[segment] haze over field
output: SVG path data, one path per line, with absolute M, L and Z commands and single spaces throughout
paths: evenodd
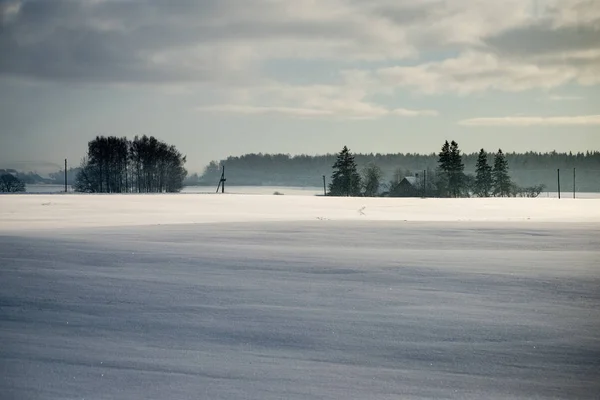
M 514 199 L 375 199 L 302 196 L 220 195 L 0 195 L 0 391 L 7 399 L 128 399 L 233 399 L 440 399 L 593 399 L 600 390 L 600 367 L 600 200 Z

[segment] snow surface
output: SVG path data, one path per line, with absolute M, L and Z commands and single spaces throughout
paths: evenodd
M 600 222 L 600 199 L 548 199 L 540 198 L 440 199 L 348 198 L 320 197 L 315 196 L 211 195 L 44 195 L 0 195 L 0 231 L 85 227 L 231 222 L 292 221 L 330 220 L 343 221 L 359 220 L 382 221 L 529 221 Z
M 146 196 L 0 195 L 0 399 L 562 399 L 595 399 L 600 391 L 600 209 L 598 200 L 516 199 L 342 199 L 313 197 L 208 195 Z

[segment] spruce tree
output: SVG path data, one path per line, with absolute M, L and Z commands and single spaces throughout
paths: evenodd
M 460 197 L 463 191 L 465 184 L 464 165 L 462 161 L 461 151 L 459 150 L 457 142 L 453 141 L 450 144 L 450 160 L 449 183 L 449 187 L 452 197 Z
M 442 195 L 453 197 L 460 197 L 465 188 L 465 184 L 464 165 L 462 161 L 462 156 L 458 146 L 458 143 L 454 141 L 451 142 L 445 141 L 439 154 L 438 165 L 439 163 L 438 186 Z
M 493 192 L 495 196 L 504 197 L 510 196 L 511 190 L 511 182 L 510 177 L 508 174 L 508 164 L 504 155 L 500 148 L 494 158 L 494 165 L 492 173 L 493 187 Z
M 483 148 L 479 152 L 478 158 L 476 164 L 476 171 L 475 186 L 474 190 L 476 195 L 479 197 L 488 197 L 491 195 L 493 188 L 492 171 L 492 167 L 488 163 L 487 154 Z
M 333 196 L 360 196 L 361 192 L 361 178 L 357 170 L 357 166 L 355 162 L 354 157 L 347 147 L 345 145 L 338 155 L 333 167 L 334 170 L 329 188 L 329 194 Z
M 439 154 L 438 164 L 437 185 L 441 196 L 448 196 L 449 182 L 449 177 L 451 169 L 451 162 L 450 145 L 448 141 L 446 140 Z
M 440 170 L 446 172 L 450 171 L 451 167 L 451 160 L 450 145 L 448 141 L 446 140 L 439 154 L 439 159 L 438 161 Z

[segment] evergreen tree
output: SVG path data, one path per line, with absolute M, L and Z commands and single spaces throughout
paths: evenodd
M 439 163 L 438 186 L 442 195 L 453 197 L 460 197 L 464 189 L 465 185 L 464 165 L 462 161 L 462 156 L 458 146 L 457 142 L 453 141 L 450 143 L 446 140 L 439 154 L 438 165 Z
M 492 168 L 488 163 L 487 154 L 483 148 L 479 152 L 478 158 L 476 164 L 476 174 L 474 188 L 474 193 L 479 197 L 489 197 L 491 194 L 493 189 Z
M 438 161 L 440 169 L 445 172 L 450 172 L 452 163 L 451 158 L 450 143 L 446 140 L 439 154 L 439 159 Z
M 465 187 L 465 183 L 464 166 L 462 159 L 461 151 L 459 150 L 457 142 L 453 141 L 450 144 L 450 161 L 449 182 L 449 186 L 450 192 L 452 197 L 460 197 Z
M 438 164 L 438 172 L 436 182 L 439 192 L 440 196 L 449 196 L 449 178 L 450 172 L 452 168 L 451 162 L 450 143 L 446 140 L 439 154 Z
M 500 148 L 494 158 L 494 165 L 492 173 L 493 183 L 493 192 L 495 196 L 504 197 L 510 196 L 511 190 L 511 180 L 508 174 L 508 164 L 504 155 Z
M 354 157 L 347 147 L 345 145 L 338 155 L 333 167 L 334 170 L 329 188 L 329 194 L 333 196 L 360 196 L 361 192 L 361 178 L 357 170 L 357 166 L 355 162 Z

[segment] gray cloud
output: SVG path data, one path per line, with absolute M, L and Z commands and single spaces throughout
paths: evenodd
M 584 115 L 582 116 L 553 116 L 549 117 L 541 116 L 522 116 L 500 117 L 473 118 L 459 121 L 459 125 L 470 126 L 591 126 L 600 125 L 600 115 Z
M 196 61 L 193 65 L 182 63 L 178 65 L 155 58 L 161 53 L 200 44 L 208 40 L 202 29 L 196 29 L 191 24 L 194 15 L 218 8 L 215 1 L 191 2 L 175 2 L 173 7 L 163 2 L 122 2 L 108 1 L 95 3 L 59 0 L 55 1 L 29 1 L 21 3 L 17 18 L 2 24 L 0 38 L 0 61 L 0 73 L 55 80 L 76 80 L 106 82 L 169 82 L 216 79 L 226 66 L 220 63 L 224 55 L 214 51 L 200 51 L 189 61 Z
M 0 73 L 45 79 L 113 82 L 179 82 L 213 80 L 250 71 L 256 62 L 275 58 L 306 59 L 322 58 L 352 60 L 376 60 L 397 59 L 417 55 L 418 34 L 409 31 L 410 26 L 419 26 L 418 21 L 430 15 L 435 2 L 416 7 L 405 1 L 391 2 L 384 0 L 361 2 L 354 0 L 337 0 L 282 2 L 266 0 L 211 0 L 166 2 L 161 0 L 131 1 L 89 0 L 30 0 L 11 3 L 20 4 L 18 13 L 9 19 L 2 18 L 0 41 Z
M 500 54 L 507 56 L 525 56 L 530 57 L 534 55 L 570 52 L 577 50 L 598 49 L 600 46 L 600 28 L 593 26 L 569 26 L 554 28 L 549 23 L 543 24 L 538 24 L 516 28 L 488 38 L 485 41 L 493 50 Z
M 265 0 L 186 0 L 171 2 L 160 0 L 54 0 L 0 1 L 0 74 L 47 80 L 112 83 L 186 84 L 196 82 L 210 82 L 230 86 L 245 83 L 253 85 L 268 77 L 260 76 L 260 64 L 273 59 L 324 59 L 345 61 L 346 65 L 354 61 L 374 61 L 399 62 L 408 57 L 417 58 L 422 52 L 443 50 L 457 52 L 458 56 L 412 67 L 401 66 L 384 70 L 385 85 L 412 86 L 426 92 L 457 91 L 467 92 L 501 88 L 518 91 L 539 87 L 553 87 L 572 81 L 595 85 L 600 56 L 592 52 L 600 50 L 596 39 L 599 30 L 600 12 L 591 0 L 549 1 L 540 18 L 531 15 L 531 4 L 522 0 L 508 0 L 498 3 L 469 0 L 423 0 L 417 3 L 407 0 L 298 0 L 293 2 Z M 382 88 L 381 80 L 371 79 L 363 89 L 367 95 Z

